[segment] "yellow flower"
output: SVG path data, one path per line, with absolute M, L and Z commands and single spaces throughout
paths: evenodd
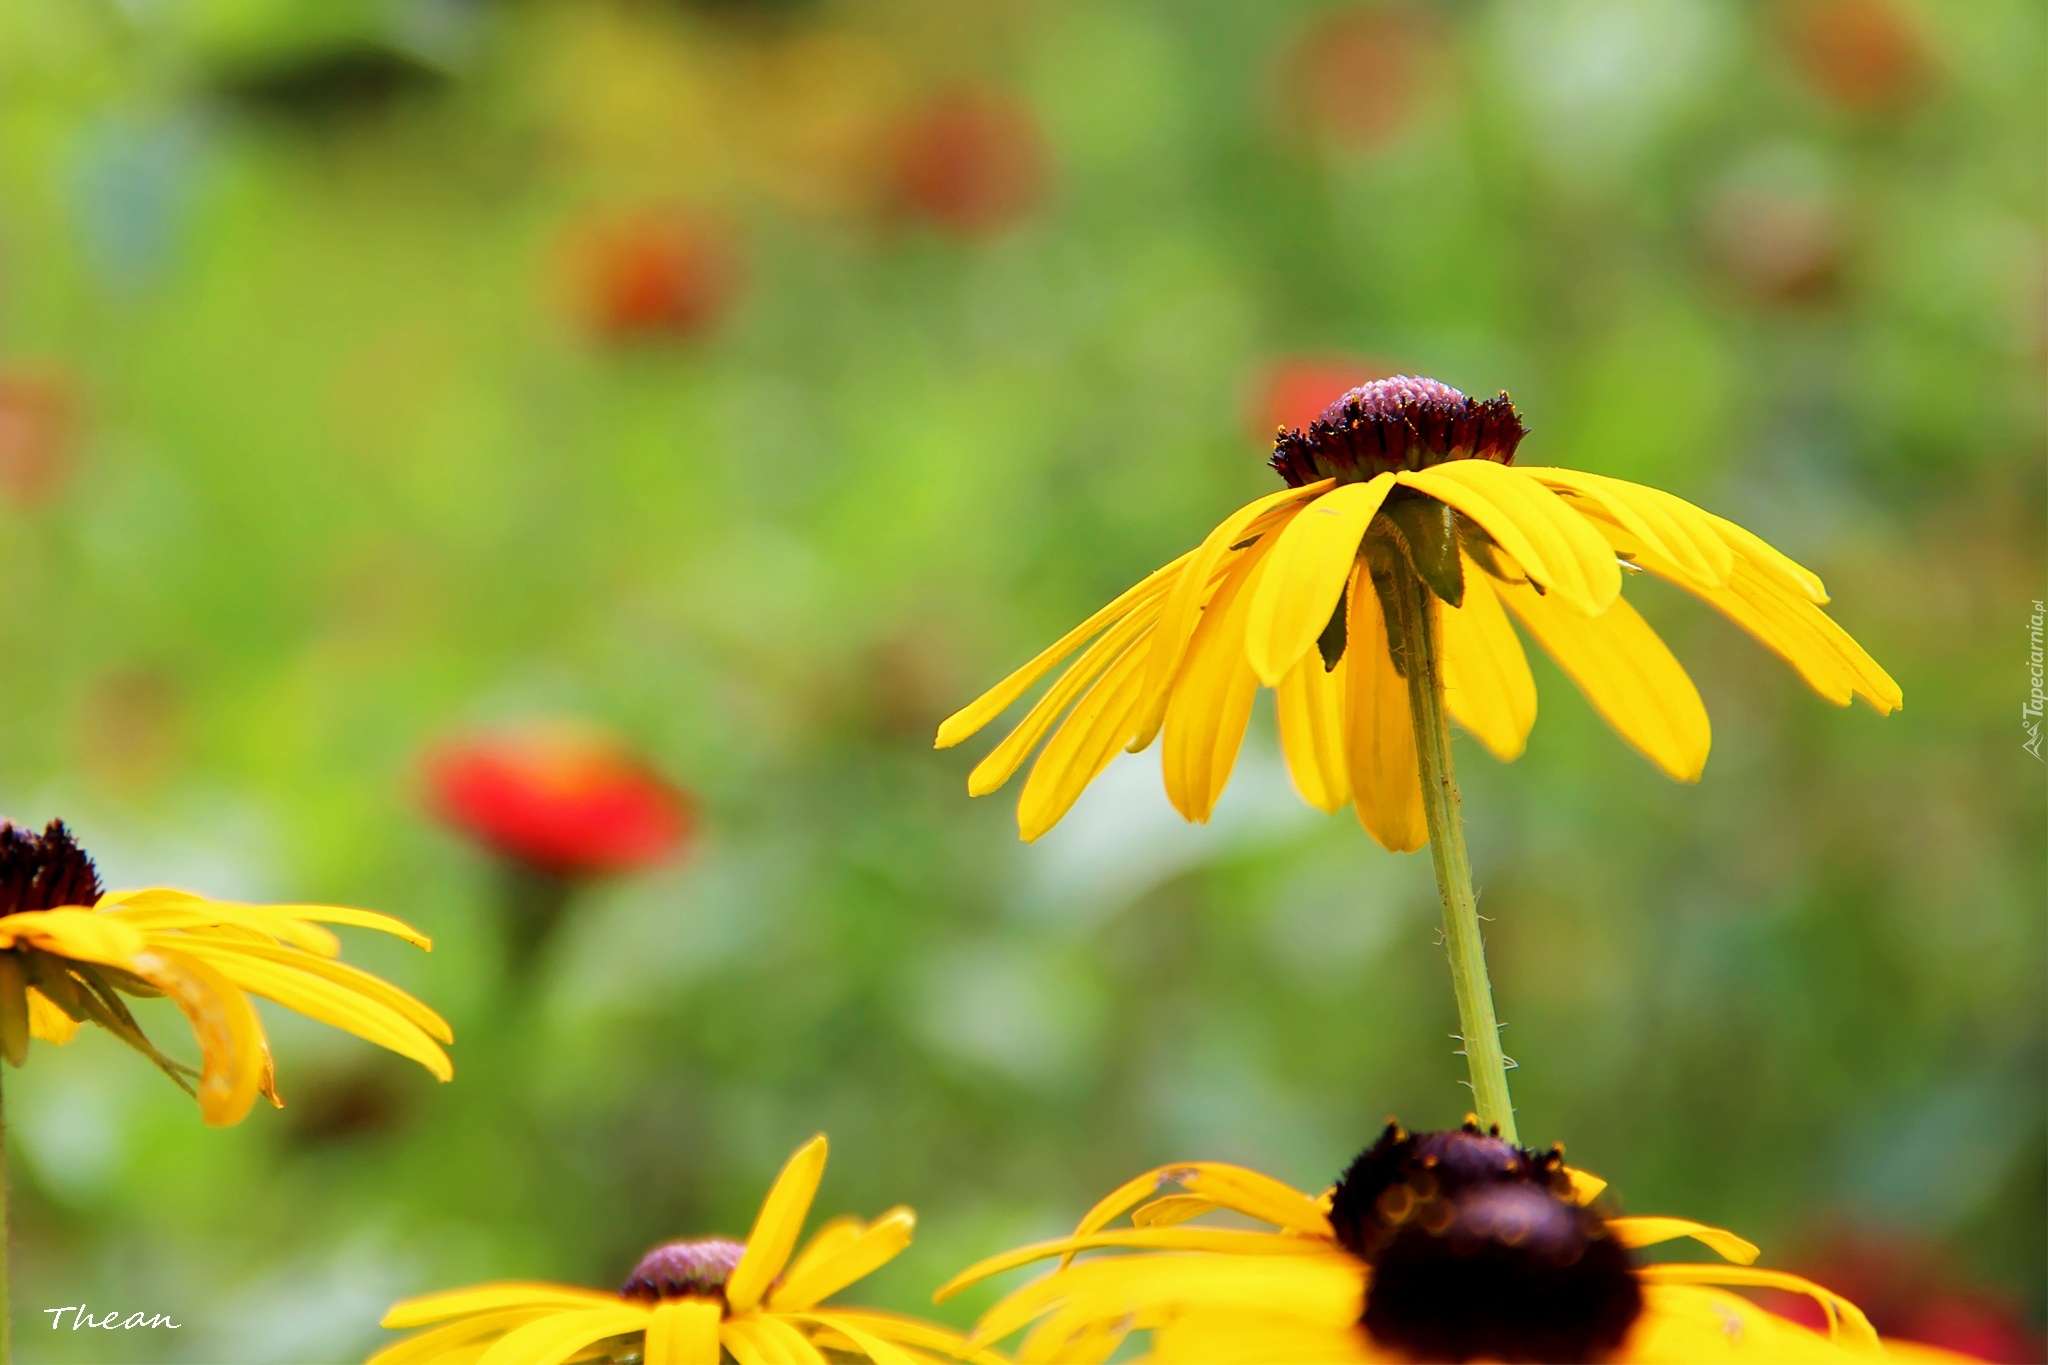
M 1897 684 L 1821 609 L 1828 598 L 1818 578 L 1743 528 L 1656 489 L 1586 472 L 1511 464 L 1525 429 L 1506 395 L 1479 403 L 1436 381 L 1402 376 L 1350 390 L 1304 431 L 1282 432 L 1272 464 L 1290 486 L 1234 511 L 1198 546 L 1133 587 L 939 727 L 937 747 L 950 747 L 979 731 L 1076 650 L 1088 647 L 968 778 L 972 795 L 996 791 L 1045 740 L 1018 802 L 1020 833 L 1029 841 L 1049 830 L 1119 749 L 1141 750 L 1162 734 L 1166 792 L 1184 818 L 1206 822 L 1229 777 L 1259 685 L 1276 689 L 1282 749 L 1303 799 L 1329 812 L 1351 801 L 1367 831 L 1390 850 L 1416 850 L 1427 841 L 1402 653 L 1389 647 L 1395 574 L 1411 570 L 1430 590 L 1450 714 L 1501 761 L 1520 756 L 1537 711 L 1534 684 L 1510 616 L 1537 639 L 1620 734 L 1675 780 L 1696 780 L 1707 757 L 1711 733 L 1703 703 L 1680 664 L 1620 593 L 1624 569 L 1648 571 L 1705 600 L 1786 660 L 1815 691 L 1839 706 L 1859 695 L 1883 714 L 1902 704 Z
M 382 1322 L 388 1328 L 436 1327 L 377 1353 L 370 1365 L 551 1365 L 566 1361 L 638 1360 L 641 1365 L 718 1365 L 723 1351 L 743 1365 L 818 1365 L 848 1355 L 880 1365 L 906 1365 L 969 1353 L 960 1335 L 920 1320 L 871 1310 L 819 1307 L 823 1300 L 883 1265 L 910 1243 L 916 1216 L 899 1206 L 869 1224 L 848 1216 L 828 1222 L 791 1258 L 827 1161 L 827 1141 L 821 1134 L 799 1149 L 777 1177 L 744 1244 L 715 1238 L 672 1242 L 647 1253 L 618 1294 L 541 1283 L 503 1282 L 424 1296 L 396 1304 Z M 1003 1357 L 983 1350 L 971 1358 L 1000 1365 Z
M 1151 1361 L 1267 1365 L 1424 1360 L 1601 1361 L 1678 1365 L 1741 1359 L 1778 1363 L 1884 1358 L 1885 1348 L 1855 1305 L 1795 1275 L 1754 1267 L 1758 1248 L 1730 1232 L 1672 1217 L 1604 1218 L 1592 1207 L 1605 1182 L 1563 1165 L 1561 1148 L 1539 1155 L 1484 1134 L 1469 1119 L 1463 1130 L 1411 1135 L 1393 1125 L 1318 1199 L 1242 1166 L 1202 1162 L 1159 1168 L 1124 1184 L 1089 1211 L 1070 1238 L 1026 1247 L 979 1263 L 939 1290 L 937 1298 L 1038 1259 L 1060 1257 L 1055 1272 L 1008 1295 L 985 1315 L 969 1344 L 989 1344 L 1033 1323 L 1017 1354 L 1023 1362 L 1096 1362 L 1108 1358 L 1134 1330 L 1151 1333 Z M 1825 1336 L 1758 1308 L 1729 1287 L 1785 1288 L 1817 1299 L 1831 1324 Z M 1635 1265 L 1627 1251 L 1689 1237 L 1732 1262 Z M 1273 1232 L 1190 1222 L 1217 1209 L 1273 1226 Z M 1133 1253 L 1076 1259 L 1078 1253 L 1109 1249 Z M 1961 1360 L 1939 1352 L 1917 1360 Z M 1110 1226 L 1128 1212 L 1130 1227 Z
M 0 911 L 0 983 L 0 1052 L 15 1067 L 24 1064 L 31 1037 L 64 1044 L 82 1022 L 95 1022 L 143 1053 L 197 1097 L 206 1123 L 227 1126 L 243 1119 L 260 1093 L 279 1106 L 266 1038 L 249 993 L 259 995 L 411 1058 L 445 1082 L 453 1069 L 440 1045 L 453 1039 L 442 1018 L 406 992 L 337 960 L 340 944 L 323 922 L 378 929 L 429 950 L 431 941 L 395 918 L 352 908 L 308 905 L 253 905 L 216 901 L 166 887 L 101 894 L 96 869 L 60 821 L 52 822 L 40 836 L 0 822 Z M 168 996 L 190 1022 L 202 1052 L 198 1071 L 163 1055 L 142 1033 L 121 995 Z

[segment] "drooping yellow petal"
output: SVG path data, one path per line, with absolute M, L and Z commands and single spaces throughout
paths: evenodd
M 1375 840 L 1392 852 L 1407 852 L 1425 847 L 1428 837 L 1406 683 L 1393 667 L 1381 605 L 1363 563 L 1355 569 L 1350 594 L 1344 671 L 1346 678 L 1347 757 L 1353 803 L 1360 823 Z
M 128 968 L 165 993 L 186 1017 L 201 1048 L 202 1066 L 197 1092 L 204 1123 L 226 1127 L 244 1119 L 262 1087 L 266 1055 L 260 1022 L 247 996 L 213 968 L 187 955 L 147 949 L 130 960 Z
M 719 1365 L 721 1306 L 715 1299 L 667 1299 L 653 1307 L 646 1324 L 643 1365 Z
M 1250 604 L 1261 589 L 1271 559 L 1268 536 L 1241 553 L 1241 568 L 1227 579 L 1204 609 L 1179 672 L 1173 678 L 1165 716 L 1162 766 L 1165 788 L 1171 802 L 1185 819 L 1206 824 L 1234 766 L 1259 684 L 1245 653 L 1245 630 Z
M 395 1303 L 380 1322 L 384 1328 L 403 1330 L 470 1315 L 508 1309 L 571 1309 L 617 1305 L 620 1301 L 617 1295 L 586 1289 L 543 1282 L 499 1281 L 418 1296 Z
M 1731 1262 L 1746 1265 L 1753 1263 L 1761 1252 L 1757 1246 L 1729 1231 L 1679 1218 L 1646 1216 L 1610 1218 L 1608 1225 L 1622 1246 L 1635 1249 L 1683 1237 L 1689 1237 L 1705 1245 Z
M 1840 1345 L 1882 1357 L 1882 1348 L 1876 1333 L 1861 1310 L 1840 1295 L 1808 1280 L 1785 1272 L 1750 1266 L 1686 1263 L 1662 1263 L 1638 1268 L 1638 1276 L 1647 1283 L 1663 1285 L 1707 1285 L 1775 1288 L 1807 1296 L 1820 1305 L 1828 1317 L 1831 1337 Z
M 274 944 L 249 941 L 215 941 L 184 935 L 160 939 L 156 945 L 191 953 L 214 960 L 229 956 L 259 959 L 321 978 L 387 1008 L 413 1027 L 442 1043 L 453 1043 L 452 1030 L 437 1012 L 406 992 L 366 972 L 342 962 Z
M 1145 696 L 1143 691 L 1152 632 L 1147 632 L 1117 659 L 1092 689 L 1079 701 L 1041 751 L 1028 776 L 1016 810 L 1021 838 L 1033 842 L 1058 822 L 1085 788 L 1119 752 L 1132 734 Z
M 1484 530 L 1535 580 L 1589 615 L 1601 614 L 1620 592 L 1620 570 L 1612 549 L 1587 518 L 1536 479 L 1517 469 L 1484 460 L 1456 460 L 1424 470 L 1396 474 L 1397 480 L 1457 509 Z
M 1697 781 L 1712 743 L 1707 711 L 1691 681 L 1665 645 L 1626 601 L 1618 598 L 1601 616 L 1588 618 L 1566 604 L 1538 593 L 1527 583 L 1495 584 L 1501 597 L 1618 733 L 1670 776 L 1679 781 Z
M 1234 1308 L 1216 1312 L 1196 1303 L 1186 1307 L 1155 1328 L 1149 1360 L 1161 1365 L 1370 1365 L 1397 1362 L 1405 1358 L 1376 1350 L 1355 1323 L 1316 1323 L 1282 1315 L 1252 1313 Z
M 769 1314 L 757 1313 L 740 1318 L 728 1320 L 720 1328 L 720 1341 L 740 1365 L 827 1365 L 827 1359 L 797 1328 Z
M 1702 587 L 1725 584 L 1735 556 L 1712 515 L 1665 491 L 1583 471 L 1555 468 L 1517 466 L 1525 474 L 1564 496 L 1567 500 L 1624 528 Z
M 560 1365 L 586 1347 L 605 1338 L 641 1330 L 650 1318 L 650 1309 L 614 1300 L 609 1306 L 565 1310 L 517 1327 L 496 1341 L 478 1360 L 477 1365 Z
M 452 1064 L 434 1040 L 417 1024 L 375 997 L 354 989 L 354 981 L 337 981 L 301 968 L 296 962 L 267 960 L 243 950 L 245 945 L 226 946 L 195 938 L 183 945 L 181 956 L 206 962 L 237 987 L 259 994 L 305 1016 L 347 1031 L 419 1063 L 439 1080 L 452 1080 Z M 307 965 L 325 960 L 298 953 Z
M 990 690 L 943 722 L 938 730 L 934 748 L 949 748 L 978 732 L 1060 662 L 1089 639 L 1142 604 L 1165 596 L 1197 552 L 1190 550 L 1127 590 Z
M 0 949 L 22 941 L 58 957 L 125 968 L 130 960 L 147 946 L 144 938 L 136 929 L 113 918 L 78 908 L 20 912 L 0 918 Z
M 1281 743 L 1294 784 L 1305 802 L 1332 814 L 1351 799 L 1344 710 L 1346 681 L 1344 659 L 1333 669 L 1326 669 L 1319 651 L 1309 651 L 1298 660 L 1276 691 L 1276 714 Z
M 265 939 L 287 943 L 324 957 L 337 957 L 341 944 L 334 933 L 307 918 L 277 913 L 275 907 L 211 900 L 172 887 L 110 892 L 98 902 L 98 912 L 108 919 L 148 932 L 171 930 L 194 932 L 241 930 Z
M 30 1036 L 60 1045 L 68 1042 L 75 1034 L 79 1025 L 37 989 L 30 987 L 26 993 Z
M 1392 474 L 1381 474 L 1366 482 L 1339 486 L 1305 506 L 1276 537 L 1265 579 L 1251 595 L 1244 639 L 1245 656 L 1262 683 L 1276 687 L 1321 635 L 1343 593 L 1366 529 L 1395 483 Z
M 1715 1362 L 1752 1362 L 1756 1365 L 1839 1365 L 1873 1357 L 1850 1349 L 1727 1291 L 1696 1285 L 1644 1284 L 1644 1309 L 1615 1357 L 1616 1365 L 1711 1365 Z
M 1461 608 L 1440 607 L 1442 666 L 1446 705 L 1453 718 L 1503 762 L 1513 761 L 1523 752 L 1537 713 L 1537 693 L 1525 654 L 1487 575 L 1468 557 L 1463 561 L 1465 594 Z
M 1019 723 L 970 773 L 967 786 L 971 797 L 989 794 L 1004 785 L 1077 697 L 1157 619 L 1160 601 L 1156 596 L 1134 608 L 1088 648 L 1032 708 Z
M 1332 486 L 1327 480 L 1299 488 L 1292 488 L 1262 497 L 1238 509 L 1212 530 L 1197 550 L 1167 596 L 1156 632 L 1157 641 L 1144 677 L 1143 695 L 1149 700 L 1146 712 L 1140 716 L 1133 742 L 1143 748 L 1163 721 L 1167 685 L 1177 672 L 1212 586 L 1212 574 L 1244 539 L 1250 528 L 1270 511 L 1283 510 L 1290 515 Z M 1266 534 L 1277 534 L 1282 528 L 1276 524 Z
M 828 1255 L 804 1258 L 769 1295 L 769 1306 L 778 1311 L 808 1309 L 896 1257 L 911 1241 L 915 1226 L 915 1213 L 907 1207 L 898 1207 L 887 1212 L 851 1239 L 842 1241 Z
M 749 1312 L 759 1304 L 767 1289 L 787 1264 L 822 1177 L 828 1153 L 828 1142 L 822 1133 L 809 1141 L 790 1158 L 766 1197 L 746 1244 L 746 1249 L 725 1285 L 727 1301 L 735 1313 Z

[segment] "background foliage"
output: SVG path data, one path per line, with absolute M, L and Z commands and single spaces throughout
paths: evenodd
M 1453 1124 L 1465 1106 L 1426 860 L 1393 856 L 1294 799 L 1263 720 L 1211 829 L 1182 828 L 1159 792 L 1155 756 L 1127 758 L 1038 846 L 1017 844 L 1008 800 L 962 793 L 978 745 L 932 754 L 936 720 L 1261 489 L 1271 367 L 1301 356 L 1513 393 L 1534 430 L 1525 457 L 1654 482 L 1751 526 L 1826 577 L 1840 618 L 1903 683 L 1904 713 L 1835 712 L 1719 618 L 1653 583 L 1630 590 L 1699 680 L 1718 733 L 1704 781 L 1676 787 L 1626 750 L 1548 664 L 1530 753 L 1510 768 L 1459 746 L 1523 1131 L 1612 1178 L 1625 1204 L 1740 1227 L 1784 1265 L 1839 1234 L 1929 1248 L 1954 1281 L 2044 1312 L 2042 771 L 2020 748 L 2029 604 L 2043 589 L 2044 18 L 2040 7 L 1589 0 L 1352 11 L 1226 2 L 706 4 L 596 0 L 305 6 L 249 0 L 0 0 L 0 361 L 54 433 L 0 439 L 0 799 L 20 819 L 70 818 L 115 882 L 371 905 L 433 933 L 432 957 L 356 938 L 348 950 L 451 1016 L 459 1080 L 445 1089 L 370 1047 L 272 1012 L 287 1110 L 213 1133 L 160 1077 L 97 1037 L 6 1076 L 22 1358 L 294 1361 L 359 1356 L 393 1297 L 491 1276 L 612 1283 L 656 1240 L 743 1226 L 779 1161 L 818 1128 L 835 1141 L 820 1211 L 921 1210 L 919 1242 L 867 1289 L 905 1309 L 966 1260 L 1056 1227 L 1133 1170 L 1192 1155 L 1243 1160 L 1315 1189 L 1385 1120 Z M 417 755 L 451 730 L 537 714 L 587 717 L 622 731 L 704 803 L 703 837 L 675 867 L 593 889 L 530 981 L 501 972 L 488 862 L 419 814 Z M 647 205 L 680 206 L 729 244 L 731 305 L 667 338 L 609 338 L 583 320 L 580 226 Z M 918 214 L 876 187 L 891 119 L 963 84 L 1018 100 L 1044 141 L 991 222 Z M 147 1342 L 47 1330 L 37 1310 L 82 1301 L 182 1320 Z M 308 82 L 334 52 L 381 55 L 376 79 Z

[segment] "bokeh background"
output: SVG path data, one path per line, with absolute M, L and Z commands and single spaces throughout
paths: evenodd
M 986 741 L 932 753 L 935 722 L 1259 490 L 1272 431 L 1365 378 L 1408 370 L 1517 400 L 1533 429 L 1525 457 L 1656 483 L 1752 527 L 1825 576 L 1840 618 L 1903 683 L 1904 713 L 1836 712 L 1711 611 L 1652 582 L 1630 590 L 1698 679 L 1717 731 L 1704 781 L 1673 786 L 1627 750 L 1544 660 L 1531 750 L 1511 768 L 1459 746 L 1523 1133 L 1610 1177 L 1625 1206 L 1729 1224 L 1864 1299 L 1889 1330 L 2036 1361 L 2048 1271 L 2042 767 L 2022 750 L 2029 616 L 2043 579 L 2048 17 L 2030 0 L 1607 0 L 1330 6 L 1214 0 L 784 0 L 3 0 L 0 57 L 0 803 L 19 820 L 70 819 L 114 883 L 377 906 L 433 934 L 431 957 L 355 934 L 347 950 L 451 1017 L 459 1079 L 446 1088 L 368 1045 L 271 1010 L 286 1108 L 225 1131 L 110 1039 L 89 1035 L 5 1077 L 21 1359 L 293 1362 L 361 1358 L 392 1298 L 493 1276 L 614 1284 L 653 1242 L 744 1227 L 780 1160 L 817 1129 L 835 1141 L 820 1212 L 919 1208 L 920 1240 L 861 1292 L 908 1310 L 967 1260 L 1065 1225 L 1114 1181 L 1168 1159 L 1234 1158 L 1319 1189 L 1386 1118 L 1451 1125 L 1466 1106 L 1428 866 L 1296 801 L 1262 718 L 1212 827 L 1182 827 L 1159 792 L 1156 754 L 1122 758 L 1052 836 L 1021 846 L 1007 796 L 969 801 L 962 780 Z M 503 860 L 433 815 L 424 757 L 453 737 L 544 721 L 604 727 L 695 803 L 674 856 L 575 884 L 557 933 L 521 968 L 505 947 Z M 173 1314 L 175 1334 L 52 1333 L 38 1310 L 75 1303 Z

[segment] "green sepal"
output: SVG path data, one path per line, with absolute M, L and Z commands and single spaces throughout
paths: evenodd
M 21 1067 L 27 1059 L 30 1037 L 27 997 L 27 984 L 20 953 L 8 950 L 0 952 L 0 1053 L 10 1065 Z
M 1332 671 L 1342 659 L 1347 643 L 1349 598 L 1349 580 L 1347 579 L 1330 619 L 1316 641 L 1326 672 Z
M 1398 532 L 1408 559 L 1417 576 L 1441 600 L 1453 608 L 1463 605 L 1464 579 L 1459 549 L 1458 519 L 1454 509 L 1429 497 L 1390 498 L 1381 510 Z
M 1398 676 L 1406 678 L 1405 647 L 1400 627 L 1401 609 L 1396 590 L 1397 576 L 1404 551 L 1400 548 L 1398 535 L 1375 525 L 1364 540 L 1362 548 L 1380 610 L 1388 655 Z
M 191 1080 L 201 1074 L 198 1070 L 164 1054 L 149 1040 L 125 1005 L 93 965 L 71 962 L 69 968 L 83 988 L 77 994 L 86 1017 L 143 1055 L 190 1095 L 197 1095 Z

